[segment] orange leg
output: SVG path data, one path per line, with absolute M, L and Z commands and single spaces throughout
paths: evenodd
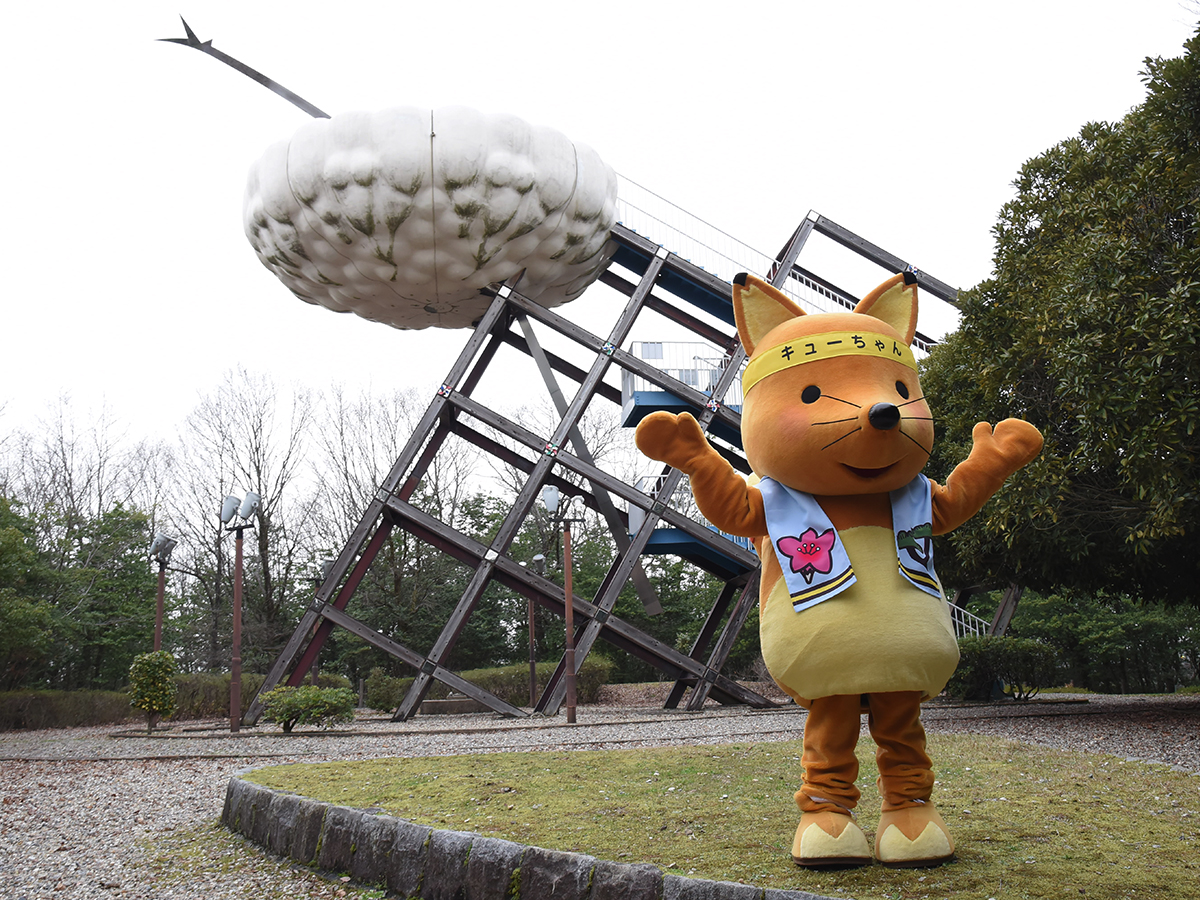
M 920 695 L 914 691 L 870 695 L 868 724 L 877 748 L 876 756 L 879 773 L 878 785 L 882 798 L 882 811 L 876 835 L 875 856 L 882 864 L 892 867 L 924 867 L 938 865 L 951 859 L 954 853 L 954 843 L 945 823 L 930 800 L 934 778 L 931 761 L 926 751 L 925 733 L 920 721 Z
M 801 812 L 845 812 L 857 806 L 860 792 L 855 783 L 858 775 L 858 762 L 855 752 L 860 730 L 861 700 L 860 695 L 837 695 L 812 701 L 805 724 L 802 764 L 804 771 L 802 787 L 794 796 Z
M 798 865 L 810 868 L 858 866 L 870 864 L 872 856 L 866 837 L 850 815 L 861 794 L 857 787 L 858 763 L 855 750 L 860 731 L 861 699 L 858 695 L 824 697 L 812 702 L 806 722 L 802 761 L 804 776 L 801 790 L 796 792 L 795 799 L 802 813 L 793 843 L 792 858 Z
M 884 811 L 903 809 L 922 804 L 929 800 L 934 780 L 931 760 L 926 751 L 926 736 L 920 720 L 920 694 L 916 692 L 894 692 L 868 695 L 869 708 L 868 725 L 871 735 L 877 746 L 876 757 L 879 773 L 878 783 Z

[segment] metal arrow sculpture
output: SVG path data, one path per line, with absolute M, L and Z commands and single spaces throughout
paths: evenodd
M 181 15 L 187 38 L 178 38 L 158 39 L 163 41 L 178 43 L 194 48 L 215 58 L 256 81 L 316 118 L 331 118 L 328 114 L 266 76 L 213 47 L 211 40 L 201 42 Z

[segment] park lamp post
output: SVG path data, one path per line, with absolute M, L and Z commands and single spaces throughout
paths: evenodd
M 580 521 L 565 516 L 567 503 L 563 503 L 564 516 L 559 519 L 557 515 L 560 503 L 560 492 L 554 485 L 545 485 L 542 490 L 541 499 L 548 513 L 562 524 L 563 532 L 564 607 L 565 619 L 566 722 L 573 725 L 576 721 L 575 635 L 573 613 L 572 561 L 570 535 L 570 526 L 573 521 Z
M 529 649 L 530 691 L 530 708 L 536 707 L 537 701 L 536 656 L 535 642 L 536 638 L 535 611 L 535 602 L 531 594 L 527 599 L 527 608 Z M 532 557 L 533 570 L 540 576 L 544 575 L 546 558 L 544 554 L 538 553 Z
M 328 576 L 333 567 L 335 560 L 331 558 L 326 558 L 319 567 L 314 568 L 312 577 L 314 593 L 319 591 L 321 585 Z M 310 670 L 311 683 L 313 687 L 319 687 L 319 653 L 315 653 Z M 313 625 L 311 636 L 315 637 L 320 627 L 319 622 Z
M 153 648 L 156 653 L 162 649 L 162 633 L 164 613 L 165 570 L 171 554 L 178 542 L 159 531 L 154 537 L 149 549 L 149 556 L 158 563 L 158 577 L 154 642 Z
M 241 501 L 236 496 L 228 495 L 223 501 L 220 517 L 225 530 L 236 532 L 233 608 L 233 623 L 230 698 L 230 733 L 236 733 L 240 730 L 241 710 L 241 627 L 243 562 L 243 532 L 250 524 L 249 520 L 259 508 L 260 498 L 257 493 L 248 492 Z M 235 513 L 241 522 L 230 525 Z

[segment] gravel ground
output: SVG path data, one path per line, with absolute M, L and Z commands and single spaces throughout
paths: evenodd
M 0 733 L 0 897 L 27 900 L 82 898 L 252 898 L 260 900 L 375 896 L 247 849 L 216 825 L 229 777 L 246 768 L 289 762 L 529 750 L 612 749 L 678 744 L 789 740 L 802 734 L 804 712 L 793 706 L 775 710 L 709 708 L 696 714 L 661 710 L 656 690 L 602 696 L 622 706 L 580 707 L 577 726 L 567 726 L 563 718 L 506 720 L 487 714 L 463 716 L 419 716 L 406 724 L 365 716 L 353 726 L 330 733 L 283 734 L 271 725 L 229 734 L 227 722 L 182 723 L 151 737 L 124 726 Z M 966 732 L 1157 762 L 1200 776 L 1200 696 L 1124 697 L 1054 695 L 1030 704 L 973 705 L 929 704 L 924 715 L 928 732 Z

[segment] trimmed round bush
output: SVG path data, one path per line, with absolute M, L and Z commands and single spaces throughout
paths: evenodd
M 136 656 L 130 668 L 130 705 L 145 712 L 147 716 L 147 730 L 152 733 L 160 718 L 170 716 L 176 710 L 177 686 L 175 680 L 176 664 L 173 656 L 166 651 L 160 650 Z
M 1042 689 L 1053 685 L 1057 679 L 1058 656 L 1053 648 L 1039 641 L 1030 639 L 988 636 L 970 636 L 959 639 L 960 662 L 947 687 L 948 694 L 955 699 L 982 701 L 990 700 L 997 685 L 1003 686 L 1007 694 L 1018 700 L 1029 700 Z
M 279 723 L 285 732 L 290 733 L 296 725 L 313 725 L 322 728 L 353 721 L 355 700 L 353 692 L 347 688 L 323 688 L 310 685 L 296 687 L 284 686 L 275 688 L 263 695 L 264 710 L 263 717 L 265 721 Z

